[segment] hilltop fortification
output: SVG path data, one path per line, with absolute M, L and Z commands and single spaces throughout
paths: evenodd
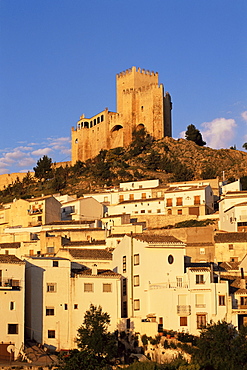
M 164 95 L 164 86 L 158 82 L 158 73 L 151 72 L 140 68 L 133 67 L 116 75 L 116 84 L 117 112 L 111 112 L 107 108 L 103 111 L 92 117 L 87 119 L 83 114 L 77 124 L 76 128 L 72 127 L 72 164 L 79 160 L 84 161 L 97 155 L 101 149 L 110 149 L 121 146 L 124 147 L 128 146 L 132 139 L 132 131 L 144 127 L 156 139 L 160 139 L 166 136 L 170 137 L 172 133 L 171 126 L 171 112 L 172 106 L 170 94 L 167 91 Z

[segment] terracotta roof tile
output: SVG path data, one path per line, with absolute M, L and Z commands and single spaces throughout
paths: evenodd
M 8 243 L 0 243 L 0 248 L 20 248 L 21 244 L 20 242 L 12 242 Z
M 93 260 L 97 259 L 112 260 L 112 253 L 104 249 L 67 249 L 68 250 L 72 257 L 80 259 L 82 258 L 87 259 L 93 259 Z
M 116 277 L 120 277 L 121 275 L 111 270 L 105 269 L 98 269 L 97 272 L 97 276 L 100 277 L 109 276 Z M 88 268 L 89 269 L 79 270 L 75 272 L 75 273 L 79 275 L 91 276 L 95 276 L 93 275 L 92 274 L 92 269 Z
M 106 244 L 105 240 L 95 240 L 89 241 L 85 240 L 87 241 L 74 241 L 66 242 L 63 244 L 67 247 L 80 246 L 84 246 L 101 245 L 106 245 Z
M 185 245 L 182 241 L 178 239 L 173 236 L 169 235 L 165 235 L 147 234 L 134 234 L 133 237 L 141 241 L 144 241 L 150 244 L 154 243 L 171 244 L 176 244 Z
M 230 232 L 226 233 L 219 233 L 214 236 L 214 239 L 215 243 L 223 243 L 242 242 L 247 242 L 247 233 L 245 232 Z
M 0 254 L 0 263 L 19 263 L 24 264 L 26 263 L 14 255 L 10 255 Z

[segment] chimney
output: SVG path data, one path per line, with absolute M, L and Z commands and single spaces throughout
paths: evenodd
M 244 276 L 244 270 L 245 269 L 241 268 L 241 276 L 240 285 L 240 289 L 246 289 L 246 284 Z
M 98 272 L 97 265 L 98 264 L 94 264 L 92 267 L 92 275 L 97 275 L 97 270 Z

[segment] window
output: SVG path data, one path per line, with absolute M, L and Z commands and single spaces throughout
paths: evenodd
M 66 302 L 64 305 L 64 310 L 68 310 L 68 304 Z
M 8 324 L 8 334 L 18 334 L 18 324 Z
M 146 193 L 142 193 L 141 196 L 142 199 L 146 199 Z
M 130 194 L 129 196 L 129 200 L 134 200 L 134 194 Z
M 126 296 L 127 294 L 127 280 L 125 277 L 123 280 L 123 286 L 122 284 L 123 290 L 123 296 Z
M 125 301 L 123 302 L 122 311 L 122 316 L 123 318 L 127 318 L 127 302 Z
M 47 247 L 47 253 L 50 254 L 54 254 L 54 247 Z
M 48 338 L 55 338 L 55 330 L 48 330 Z
M 167 211 L 168 216 L 169 215 L 172 215 L 172 209 L 169 208 Z
M 46 307 L 46 316 L 54 316 L 54 307 Z
M 134 310 L 140 310 L 140 300 L 139 299 L 135 299 L 134 302 Z
M 145 213 L 145 210 L 142 210 L 139 212 L 144 213 Z
M 166 207 L 172 207 L 172 198 L 168 198 L 167 200 L 166 198 Z
M 84 292 L 93 292 L 93 284 L 91 283 L 84 283 Z
M 134 286 L 139 286 L 140 284 L 140 280 L 139 275 L 134 275 Z
M 225 295 L 219 295 L 219 306 L 225 306 Z
M 157 213 L 161 213 L 161 209 L 157 209 Z
M 110 283 L 103 283 L 103 292 L 112 292 L 112 284 Z
M 15 303 L 16 302 L 12 301 L 10 303 L 10 310 L 15 310 Z
M 174 257 L 171 255 L 169 255 L 168 258 L 168 263 L 171 264 L 174 262 Z
M 204 298 L 204 294 L 196 294 L 196 307 L 199 308 L 204 308 L 206 306 L 205 303 Z
M 200 205 L 200 196 L 194 196 L 194 205 Z
M 119 195 L 119 202 L 123 202 L 124 200 L 124 195 Z
M 200 248 L 200 252 L 201 256 L 203 254 L 205 254 L 205 248 Z
M 176 278 L 177 282 L 177 287 L 180 287 L 180 289 L 183 285 L 183 278 L 182 277 L 178 277 Z
M 206 314 L 197 314 L 197 329 L 200 329 L 206 326 Z
M 140 261 L 139 258 L 139 254 L 134 254 L 134 265 L 139 265 Z
M 78 304 L 74 304 L 74 309 L 78 309 Z
M 229 250 L 233 250 L 233 244 L 229 244 L 229 246 L 228 244 Z
M 178 215 L 182 215 L 182 209 L 178 209 L 177 212 Z
M 57 290 L 57 288 L 56 283 L 47 283 L 47 292 L 56 292 Z
M 247 296 L 241 296 L 240 299 L 240 305 L 244 307 L 241 308 L 247 308 Z
M 180 326 L 187 326 L 188 325 L 187 322 L 187 317 L 186 316 L 184 317 L 180 317 Z
M 201 275 L 196 275 L 196 284 L 204 284 L 205 283 L 204 279 L 204 275 L 200 274 Z
M 53 267 L 58 267 L 58 261 L 53 261 Z
M 177 199 L 176 197 L 176 206 L 182 206 L 183 205 L 183 201 L 182 197 L 178 197 Z
M 126 256 L 123 256 L 123 273 L 127 272 L 126 271 Z

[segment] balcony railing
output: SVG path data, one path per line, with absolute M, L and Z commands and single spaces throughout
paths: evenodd
M 43 211 L 43 209 L 35 209 L 31 210 L 28 210 L 28 214 L 32 215 L 33 214 L 41 214 Z
M 0 282 L 0 289 L 5 289 L 20 290 L 20 282 L 19 280 L 11 279 L 1 279 Z
M 177 314 L 180 316 L 187 316 L 191 314 L 191 306 L 189 305 L 177 305 Z
M 168 282 L 170 283 L 153 284 L 150 284 L 150 289 L 169 289 L 167 288 L 175 289 L 188 288 L 188 283 L 172 282 Z

